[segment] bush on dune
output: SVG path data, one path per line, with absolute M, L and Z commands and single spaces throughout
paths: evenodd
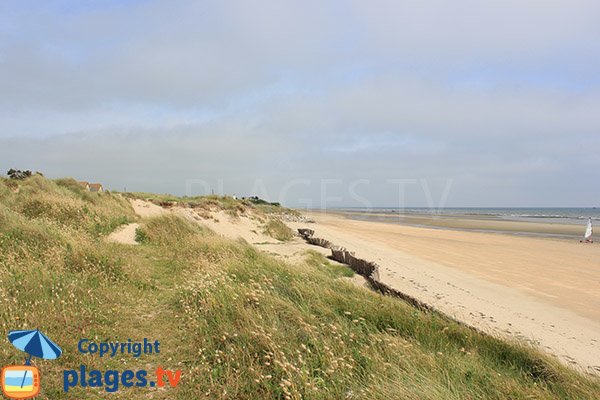
M 280 241 L 287 241 L 291 240 L 294 236 L 294 232 L 285 224 L 277 218 L 270 218 L 267 222 L 264 227 L 264 233 Z
M 148 243 L 157 245 L 182 244 L 195 234 L 205 232 L 199 225 L 170 214 L 165 215 L 151 218 L 144 223 L 144 227 L 141 229 Z

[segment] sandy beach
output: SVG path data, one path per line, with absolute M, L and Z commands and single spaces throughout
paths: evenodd
M 389 285 L 426 303 L 454 318 L 490 333 L 526 341 L 538 346 L 577 368 L 596 374 L 600 372 L 600 255 L 600 244 L 584 245 L 573 239 L 563 239 L 461 230 L 467 225 L 477 229 L 477 220 L 443 219 L 444 229 L 418 227 L 399 224 L 353 220 L 338 214 L 312 212 L 307 215 L 316 222 L 308 227 L 315 230 L 315 236 L 322 237 L 355 252 L 358 256 L 378 263 L 381 267 L 381 280 Z M 533 230 L 537 224 L 501 221 L 506 231 Z M 540 233 L 555 232 L 569 232 L 574 227 L 553 225 L 541 228 Z M 491 221 L 479 221 L 483 230 Z M 294 228 L 308 225 L 291 223 Z M 458 229 L 452 229 L 454 220 Z
M 303 213 L 310 222 L 286 222 L 291 229 L 308 228 L 315 230 L 315 235 L 354 252 L 357 257 L 380 264 L 379 277 L 383 283 L 430 306 L 456 320 L 493 335 L 535 346 L 577 369 L 590 374 L 600 375 L 600 250 L 600 244 L 583 244 L 575 237 L 565 239 L 547 235 L 548 231 L 567 233 L 575 227 L 540 223 L 500 221 L 504 231 L 496 229 L 489 231 L 489 223 L 494 221 L 454 218 L 436 218 L 436 223 L 443 221 L 444 227 L 429 227 L 406 225 L 399 221 L 395 223 L 350 219 L 346 214 L 311 211 Z M 308 244 L 299 237 L 283 243 L 261 233 L 261 223 L 250 215 L 233 218 L 222 212 L 211 213 L 211 218 L 204 218 L 193 209 L 176 207 L 172 211 L 209 228 L 221 235 L 234 239 L 241 238 L 262 250 L 293 263 L 301 262 L 309 249 L 330 256 L 330 250 Z M 357 276 L 354 283 L 364 286 L 365 280 Z M 531 230 L 531 236 L 520 235 L 523 230 Z M 473 230 L 465 230 L 468 224 Z

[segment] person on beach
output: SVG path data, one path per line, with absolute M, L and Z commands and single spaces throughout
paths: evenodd
M 587 223 L 586 230 L 584 236 L 584 240 L 580 241 L 581 242 L 589 243 L 593 243 L 592 236 L 593 230 L 592 223 L 592 219 L 590 216 Z

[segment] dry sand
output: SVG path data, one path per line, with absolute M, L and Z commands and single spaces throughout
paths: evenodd
M 149 217 L 158 216 L 167 213 L 168 211 L 159 206 L 147 201 L 136 199 L 131 199 L 130 202 L 136 214 L 141 217 Z
M 190 208 L 175 207 L 171 210 L 176 214 L 207 227 L 222 236 L 235 240 L 242 239 L 263 251 L 290 262 L 298 262 L 303 260 L 309 247 L 303 240 L 298 237 L 286 242 L 279 241 L 263 233 L 263 226 L 265 222 L 255 215 L 247 214 L 234 217 L 223 211 L 215 211 L 209 212 L 205 210 L 197 211 Z M 325 255 L 330 255 L 329 251 L 325 249 L 311 248 Z
M 581 244 L 576 240 L 523 237 L 514 235 L 416 227 L 397 224 L 351 220 L 338 215 L 319 213 L 308 215 L 317 222 L 310 227 L 316 231 L 316 235 L 355 252 L 358 257 L 377 262 L 381 266 L 380 277 L 383 282 L 430 305 L 452 317 L 490 333 L 524 340 L 537 345 L 564 361 L 591 373 L 600 373 L 600 246 Z
M 135 245 L 139 244 L 135 240 L 135 233 L 137 228 L 139 227 L 139 223 L 133 223 L 125 225 L 120 227 L 110 234 L 107 238 L 108 241 L 124 244 Z
M 130 223 L 119 227 L 106 238 L 107 241 L 124 244 L 132 245 L 136 245 L 138 244 L 135 239 L 135 233 L 140 224 L 136 223 Z M 130 202 L 136 214 L 143 218 L 161 215 L 167 213 L 168 211 L 152 203 L 137 199 L 131 199 Z

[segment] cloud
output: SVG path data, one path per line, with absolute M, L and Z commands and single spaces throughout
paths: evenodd
M 262 186 L 272 198 L 285 197 L 290 206 L 323 200 L 322 178 L 341 180 L 327 191 L 346 205 L 360 202 L 350 194 L 351 183 L 364 178 L 371 183 L 359 185 L 363 196 L 376 205 L 396 204 L 398 192 L 389 179 L 425 179 L 438 198 L 451 178 L 450 205 L 594 205 L 600 191 L 588 185 L 600 165 L 598 136 L 600 87 L 596 72 L 600 65 L 600 30 L 593 18 L 600 10 L 595 2 L 519 2 L 485 3 L 469 1 L 416 3 L 379 1 L 367 2 L 232 2 L 158 1 L 79 3 L 52 1 L 40 7 L 28 2 L 2 3 L 0 13 L 0 168 L 37 168 L 52 176 L 70 175 L 100 181 L 115 189 L 184 192 L 206 190 L 201 181 L 230 193 L 247 194 Z M 424 205 L 426 196 L 418 185 L 408 201 Z

